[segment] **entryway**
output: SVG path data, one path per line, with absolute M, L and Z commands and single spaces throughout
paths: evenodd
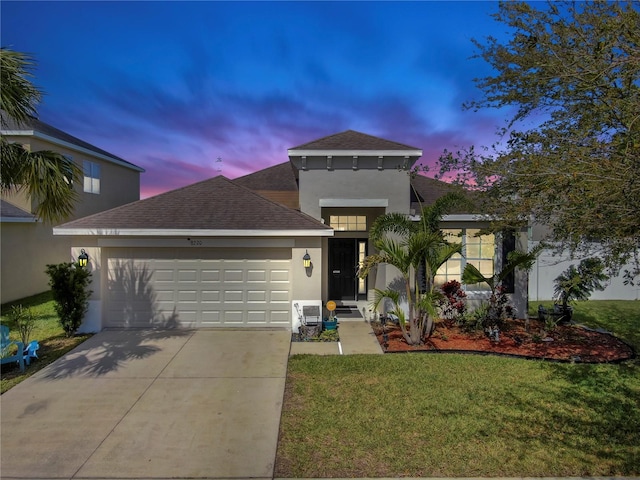
M 329 280 L 328 285 L 329 299 L 339 302 L 349 301 L 354 302 L 360 299 L 366 299 L 366 279 L 359 279 L 357 274 L 359 263 L 363 260 L 367 253 L 367 238 L 329 238 L 328 243 L 329 255 L 328 270 Z

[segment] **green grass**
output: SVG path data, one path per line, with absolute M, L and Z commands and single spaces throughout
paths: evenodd
M 637 360 L 618 365 L 586 365 L 560 364 L 485 356 L 405 354 L 378 356 L 297 356 L 290 358 L 275 474 L 284 477 L 506 476 L 607 476 L 640 474 L 640 364 Z M 5 391 L 50 363 L 87 338 L 83 336 L 66 338 L 57 320 L 50 294 L 46 293 L 16 302 L 29 307 L 38 318 L 32 337 L 42 343 L 38 358 L 22 375 L 15 367 L 3 372 L 1 389 Z M 611 330 L 640 351 L 640 302 L 591 301 L 575 305 L 575 321 Z M 6 316 L 11 304 L 2 305 L 2 322 L 11 327 Z M 532 312 L 536 312 L 537 304 L 531 303 Z M 17 332 L 12 327 L 12 336 L 17 339 Z
M 604 476 L 640 474 L 640 363 L 632 361 L 617 365 L 562 364 L 488 356 L 446 354 L 404 354 L 379 356 L 297 356 L 290 358 L 276 465 L 276 477 L 366 477 L 433 476 L 455 477 L 498 476 Z M 576 321 L 612 330 L 639 350 L 640 302 L 592 302 L 576 305 Z
M 600 327 L 614 333 L 618 336 L 634 346 L 636 352 L 640 352 L 640 301 L 626 301 L 605 300 L 601 301 L 586 301 L 573 304 L 574 310 L 574 314 L 573 318 L 575 322 L 593 327 Z M 551 302 L 530 302 L 530 315 L 537 316 L 537 309 L 539 304 L 549 307 L 554 304 Z
M 51 292 L 47 292 L 6 304 L 0 306 L 0 320 L 2 324 L 7 325 L 10 329 L 10 337 L 15 340 L 21 340 L 16 327 L 11 323 L 7 314 L 11 311 L 11 306 L 21 304 L 24 308 L 29 307 L 36 318 L 36 322 L 30 339 L 39 341 L 38 359 L 33 360 L 29 366 L 25 366 L 25 372 L 20 372 L 16 365 L 2 365 L 2 377 L 0 381 L 0 393 L 3 393 L 49 364 L 88 338 L 90 335 L 78 335 L 70 338 L 66 337 L 63 330 L 59 324 L 52 297 Z

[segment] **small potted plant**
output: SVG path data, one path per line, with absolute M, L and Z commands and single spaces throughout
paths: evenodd
M 323 322 L 323 330 L 336 330 L 338 321 L 338 318 L 332 315 L 328 318 L 324 318 L 322 324 Z
M 329 313 L 329 318 L 323 318 L 323 330 L 333 330 L 337 329 L 338 318 L 333 315 L 337 307 L 336 303 L 330 299 L 325 306 Z

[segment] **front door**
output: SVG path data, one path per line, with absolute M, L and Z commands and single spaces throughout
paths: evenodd
M 331 300 L 355 300 L 356 296 L 358 281 L 357 275 L 358 263 L 357 255 L 358 239 L 348 239 L 334 238 L 329 240 L 329 296 Z

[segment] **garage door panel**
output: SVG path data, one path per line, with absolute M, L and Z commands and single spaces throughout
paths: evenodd
M 180 290 L 178 293 L 178 301 L 181 302 L 198 302 L 198 292 L 194 290 Z
M 243 303 L 244 301 L 243 295 L 245 291 L 241 290 L 224 290 L 223 295 L 224 303 Z
M 154 258 L 135 258 L 136 249 L 128 249 L 125 255 L 117 256 L 118 252 L 126 249 L 111 249 L 114 255 L 107 259 L 109 282 L 109 290 L 106 304 L 107 326 L 156 326 L 174 322 L 193 327 L 280 325 L 290 325 L 290 251 L 274 250 L 270 252 L 276 259 L 262 258 L 242 259 L 240 250 L 229 251 L 230 258 L 210 258 L 220 252 L 207 249 L 172 249 L 176 258 L 170 258 L 172 253 L 162 249 L 139 251 L 143 255 Z M 206 258 L 195 258 L 197 253 Z
M 247 273 L 247 282 L 250 283 L 265 283 L 267 280 L 267 271 L 265 270 L 248 270 Z
M 271 270 L 270 272 L 269 279 L 271 282 L 284 283 L 289 283 L 289 271 L 287 270 L 277 269 L 279 270 Z
M 195 270 L 188 270 L 180 269 L 178 272 L 178 281 L 181 282 L 196 282 L 199 280 L 198 276 L 198 272 Z
M 217 282 L 221 282 L 221 271 L 218 269 L 205 269 L 201 271 L 201 282 L 210 283 Z
M 289 310 L 273 310 L 268 313 L 268 323 L 272 324 L 276 324 L 289 325 L 290 323 L 290 314 Z
M 267 317 L 267 310 L 251 310 L 247 312 L 247 322 L 251 324 L 264 324 Z
M 244 316 L 245 312 L 241 310 L 228 310 L 224 312 L 224 317 L 223 324 L 228 325 L 234 325 L 232 324 L 241 325 L 244 323 Z
M 239 283 L 244 281 L 244 270 L 238 269 L 224 269 L 224 282 L 230 283 L 231 282 L 237 282 Z
M 221 294 L 220 290 L 203 290 L 201 293 L 201 301 L 204 303 L 220 303 L 221 301 Z
M 175 271 L 173 270 L 159 269 L 155 269 L 153 273 L 153 280 L 156 282 L 166 282 L 173 283 L 175 280 Z
M 155 295 L 155 300 L 159 302 L 174 302 L 175 298 L 175 294 L 174 290 L 156 290 Z
M 262 303 L 266 303 L 267 301 L 267 292 L 263 290 L 251 290 L 247 291 L 247 302 L 252 303 L 258 302 Z

